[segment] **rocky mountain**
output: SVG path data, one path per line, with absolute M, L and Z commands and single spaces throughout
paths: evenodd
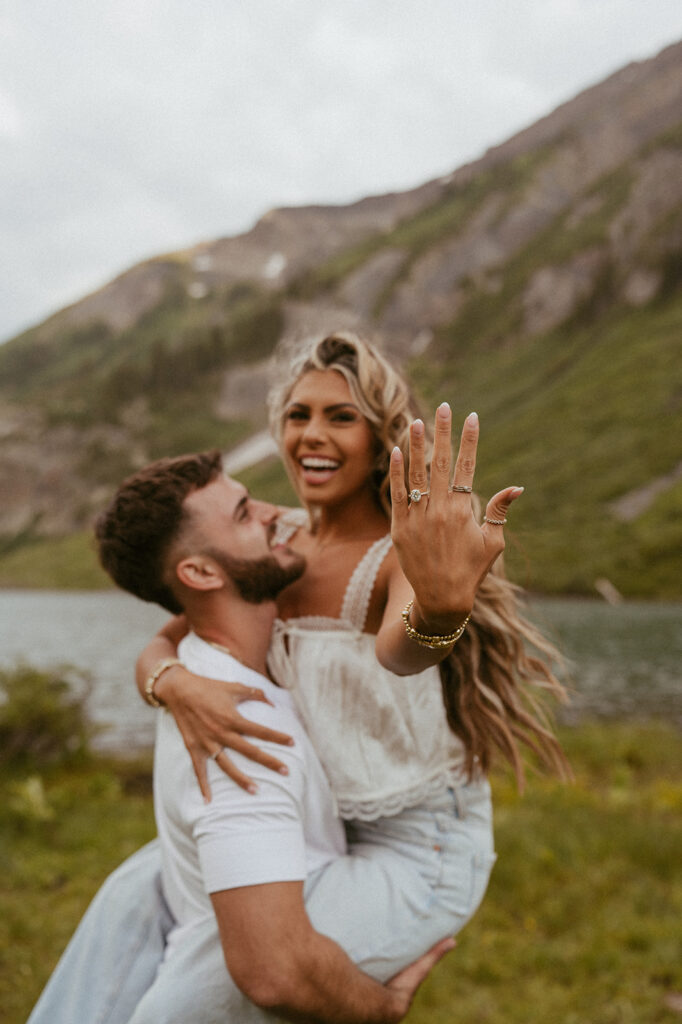
M 427 404 L 448 396 L 458 415 L 477 407 L 484 426 L 478 485 L 483 494 L 509 481 L 527 485 L 509 558 L 521 582 L 546 589 L 588 591 L 603 577 L 628 594 L 682 595 L 682 296 L 682 42 L 643 62 L 629 65 L 470 164 L 411 191 L 365 199 L 352 205 L 273 210 L 249 232 L 144 262 L 0 348 L 0 581 L 20 583 L 27 553 L 39 550 L 48 562 L 51 545 L 84 530 L 118 478 L 153 457 L 217 443 L 230 450 L 262 431 L 270 354 L 278 340 L 349 326 L 373 335 L 407 371 Z M 283 487 L 277 471 L 270 465 L 250 473 L 257 486 Z

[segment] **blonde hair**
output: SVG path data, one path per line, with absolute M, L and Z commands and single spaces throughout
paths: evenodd
M 542 700 L 543 693 L 565 702 L 565 690 L 553 672 L 552 663 L 562 663 L 560 652 L 520 613 L 521 590 L 505 578 L 502 556 L 479 586 L 469 625 L 462 638 L 440 666 L 445 711 L 450 728 L 462 741 L 466 751 L 466 767 L 470 778 L 478 771 L 488 772 L 495 748 L 512 764 L 520 789 L 524 783 L 524 767 L 519 744 L 524 744 L 543 763 L 565 778 L 571 776 L 566 758 L 552 730 L 551 719 Z M 389 458 L 392 447 L 399 445 L 407 462 L 409 446 L 409 426 L 419 411 L 406 382 L 378 350 L 350 332 L 338 332 L 290 350 L 281 350 L 277 364 L 277 381 L 268 398 L 272 433 L 281 446 L 286 409 L 295 384 L 307 371 L 332 369 L 344 375 L 354 400 L 369 423 L 377 442 L 377 457 L 372 482 L 380 505 L 390 518 Z M 480 518 L 480 503 L 473 494 L 474 513 Z M 284 461 L 293 480 L 285 454 Z

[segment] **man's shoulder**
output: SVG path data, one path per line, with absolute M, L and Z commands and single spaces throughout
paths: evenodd
M 289 692 L 283 689 L 261 674 L 245 666 L 231 655 L 213 647 L 194 633 L 190 633 L 180 643 L 178 654 L 188 670 L 206 678 L 241 684 L 261 691 L 270 703 L 258 699 L 241 701 L 239 705 L 239 714 L 258 724 L 282 732 L 292 734 L 297 741 L 307 735 Z M 297 755 L 304 756 L 298 743 Z

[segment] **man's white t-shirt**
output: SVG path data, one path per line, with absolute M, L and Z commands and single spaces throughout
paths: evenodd
M 259 787 L 255 796 L 241 789 L 210 759 L 207 764 L 212 800 L 204 803 L 184 742 L 171 714 L 162 711 L 157 718 L 154 770 L 154 804 L 162 855 L 162 875 L 165 897 L 178 925 L 170 935 L 166 958 L 170 956 L 186 930 L 213 912 L 209 893 L 257 884 L 300 880 L 345 853 L 345 836 L 326 777 L 295 709 L 289 693 L 192 633 L 180 645 L 179 656 L 190 671 L 203 676 L 261 688 L 273 706 L 257 701 L 242 702 L 239 709 L 243 716 L 294 737 L 294 747 L 259 741 L 259 746 L 286 764 L 290 773 L 284 776 L 229 750 L 229 756 Z

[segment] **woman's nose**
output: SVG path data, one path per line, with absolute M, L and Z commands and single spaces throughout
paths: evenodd
M 322 417 L 312 415 L 306 423 L 302 433 L 303 438 L 310 443 L 324 440 L 324 421 Z

